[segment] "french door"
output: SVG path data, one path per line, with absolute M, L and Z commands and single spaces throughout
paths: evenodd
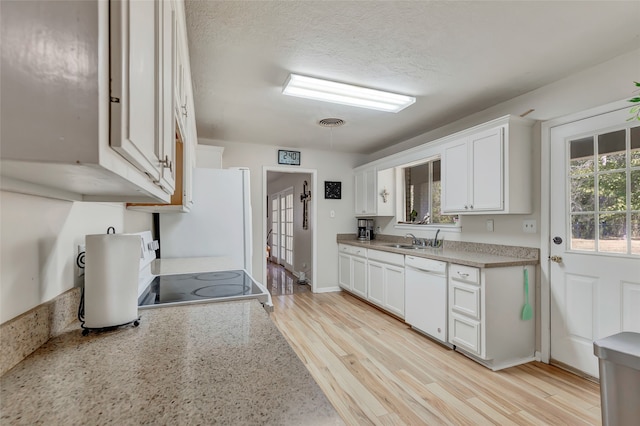
M 284 266 L 288 270 L 293 271 L 293 238 L 294 224 L 293 220 L 294 216 L 293 207 L 293 187 L 272 195 L 271 200 L 272 205 L 271 210 L 271 225 L 272 229 L 271 242 L 271 253 L 272 261 Z
M 550 285 L 551 361 L 571 367 L 594 377 L 598 377 L 598 359 L 593 353 L 593 341 L 623 331 L 640 331 L 640 121 L 629 121 L 629 106 L 625 108 L 551 128 L 550 133 L 550 256 L 549 279 Z
M 280 238 L 280 198 L 278 194 L 271 196 L 271 229 L 270 236 L 271 252 L 270 250 L 271 261 L 278 263 L 280 256 L 279 252 L 280 252 L 279 242 Z

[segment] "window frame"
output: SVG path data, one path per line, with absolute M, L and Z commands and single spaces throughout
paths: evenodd
M 405 163 L 394 167 L 396 188 L 396 194 L 401 195 L 396 198 L 395 214 L 396 212 L 394 227 L 395 229 L 406 230 L 414 230 L 437 229 L 445 228 L 447 231 L 456 232 L 461 232 L 461 215 L 446 215 L 449 216 L 454 216 L 454 223 L 430 223 L 426 224 L 412 223 L 406 223 L 400 222 L 400 219 L 405 219 L 405 208 L 407 195 L 405 191 L 406 186 L 405 181 L 404 170 L 408 168 L 415 167 L 423 164 L 432 163 L 438 160 L 442 161 L 442 155 L 438 153 L 430 156 Z M 433 165 L 429 165 L 429 195 L 432 200 L 433 187 L 432 174 Z M 443 176 L 440 177 L 442 182 Z

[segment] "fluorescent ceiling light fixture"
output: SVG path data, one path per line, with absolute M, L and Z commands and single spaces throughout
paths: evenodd
M 299 97 L 371 109 L 396 113 L 411 105 L 416 101 L 415 97 L 408 96 L 367 88 L 325 80 L 294 74 L 290 74 L 284 86 L 282 93 L 286 95 Z

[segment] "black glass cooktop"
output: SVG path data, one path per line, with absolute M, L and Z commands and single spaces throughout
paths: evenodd
M 186 274 L 156 276 L 139 298 L 138 305 L 143 306 L 184 303 L 212 300 L 212 299 L 227 300 L 241 299 L 264 294 L 262 290 L 244 270 L 231 270 L 226 271 Z

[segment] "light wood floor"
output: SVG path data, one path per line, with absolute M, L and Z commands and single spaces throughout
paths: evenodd
M 300 284 L 296 277 L 282 266 L 269 261 L 267 264 L 267 279 L 266 286 L 272 296 L 296 294 L 310 291 L 308 284 Z
M 536 362 L 495 372 L 491 371 L 460 354 L 438 344 L 410 329 L 406 324 L 387 315 L 346 293 L 315 294 L 308 292 L 273 297 L 275 309 L 272 318 L 347 424 L 352 425 L 378 424 L 383 425 L 480 425 L 484 424 L 507 425 L 594 425 L 601 423 L 599 385 L 552 366 Z

